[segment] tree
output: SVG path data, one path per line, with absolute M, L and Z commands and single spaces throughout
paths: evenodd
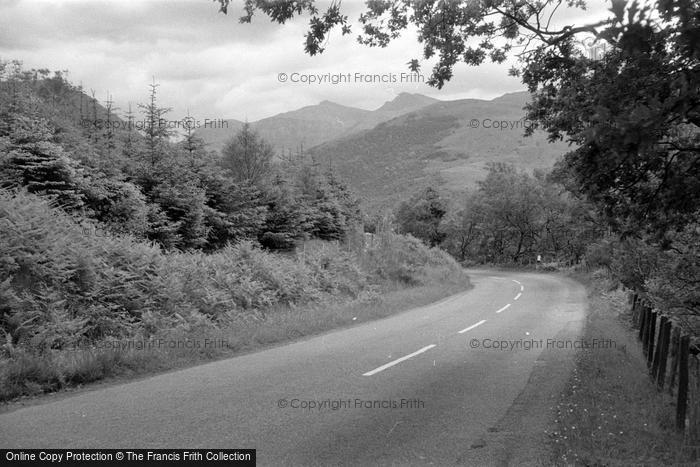
M 277 250 L 288 250 L 293 248 L 297 242 L 303 239 L 312 225 L 309 221 L 308 214 L 296 198 L 294 193 L 282 176 L 278 174 L 273 181 L 270 189 L 267 194 L 267 204 L 268 210 L 264 225 L 261 229 L 258 237 L 260 244 L 267 248 Z
M 427 84 L 440 88 L 451 79 L 453 67 L 460 61 L 470 65 L 481 65 L 487 58 L 496 63 L 502 63 L 515 48 L 519 57 L 526 58 L 535 50 L 542 48 L 556 48 L 568 44 L 573 37 L 584 33 L 596 35 L 614 21 L 611 17 L 591 24 L 552 26 L 555 13 L 562 4 L 572 7 L 585 7 L 584 0 L 555 0 L 535 1 L 529 0 L 447 1 L 374 0 L 367 2 L 367 9 L 358 17 L 363 29 L 357 42 L 374 47 L 385 47 L 411 26 L 418 30 L 418 41 L 423 44 L 423 57 L 428 60 L 437 54 L 438 58 Z M 323 52 L 331 30 L 339 26 L 343 35 L 351 31 L 347 16 L 342 15 L 339 2 L 333 1 L 324 12 L 320 13 L 313 0 L 282 0 L 271 2 L 264 0 L 246 0 L 244 7 L 245 13 L 239 21 L 247 24 L 258 10 L 280 24 L 297 16 L 307 14 L 311 16 L 304 49 L 310 56 Z M 227 15 L 231 0 L 218 0 L 221 12 Z M 420 60 L 413 58 L 408 63 L 410 71 L 416 72 L 420 67 Z M 613 0 L 614 9 L 624 8 L 624 2 Z
M 53 134 L 48 123 L 42 118 L 34 118 L 19 114 L 12 114 L 9 134 L 0 140 L 0 188 L 11 188 L 26 187 L 29 192 L 49 197 L 65 210 L 72 211 L 80 210 L 84 204 L 83 196 L 79 188 L 80 175 L 78 171 L 78 163 L 70 158 L 59 145 L 52 141 Z
M 168 140 L 172 133 L 164 119 L 165 115 L 172 109 L 163 107 L 159 107 L 157 101 L 157 88 L 160 86 L 155 81 L 150 85 L 149 102 L 146 104 L 137 104 L 144 115 L 145 125 L 144 131 L 146 137 L 147 151 L 146 155 L 148 163 L 152 170 L 163 159 Z
M 554 261 L 579 262 L 588 244 L 598 239 L 602 233 L 590 211 L 589 205 L 571 196 L 562 187 L 541 174 L 530 174 L 516 171 L 512 166 L 492 164 L 486 178 L 479 182 L 479 189 L 469 193 L 449 211 L 440 228 L 446 236 L 442 246 L 458 258 L 481 262 L 528 263 L 539 253 Z
M 206 243 L 208 231 L 205 221 L 205 206 L 206 198 L 204 190 L 192 183 L 174 185 L 167 182 L 163 182 L 155 187 L 150 194 L 152 201 L 157 204 L 168 219 L 164 219 L 161 215 L 154 215 L 152 224 L 157 225 L 156 229 L 149 232 L 153 240 L 161 238 L 163 231 L 163 221 L 174 227 L 173 232 L 177 235 L 168 241 L 168 246 L 181 249 L 202 248 Z
M 445 237 L 441 246 L 447 251 L 461 261 L 465 261 L 468 257 L 473 248 L 474 243 L 480 239 L 483 234 L 482 230 L 484 223 L 477 205 L 477 198 L 474 193 L 467 193 L 461 201 L 461 205 L 454 209 L 448 211 L 447 215 L 443 219 L 440 228 Z
M 194 120 L 188 115 L 184 121 L 186 132 L 184 138 L 180 144 L 186 155 L 186 163 L 190 171 L 195 172 L 200 172 L 203 167 L 209 162 L 209 155 L 206 150 L 206 145 L 203 139 L 196 135 L 194 131 Z
M 552 54 L 540 54 L 541 68 L 523 76 L 532 90 L 540 89 L 528 111 L 550 135 L 550 139 L 567 139 L 579 146 L 565 156 L 558 169 L 572 178 L 575 188 L 597 204 L 615 230 L 623 235 L 634 235 L 641 231 L 653 232 L 659 238 L 672 229 L 679 229 L 695 218 L 695 210 L 700 200 L 700 72 L 700 44 L 695 42 L 694 51 L 685 45 L 685 27 L 681 17 L 688 14 L 694 17 L 697 25 L 699 7 L 681 2 L 677 8 L 678 22 L 661 27 L 653 25 L 649 12 L 641 11 L 638 18 L 625 19 L 618 15 L 615 25 L 606 31 L 606 35 L 616 46 L 597 61 L 573 54 L 563 60 Z M 658 3 L 662 13 L 664 4 Z
M 444 240 L 444 234 L 440 229 L 440 224 L 446 212 L 446 203 L 433 188 L 428 187 L 405 202 L 400 205 L 396 214 L 396 222 L 401 233 L 408 233 L 421 240 L 431 246 L 437 246 Z
M 226 143 L 222 151 L 222 159 L 221 164 L 234 181 L 250 183 L 256 185 L 260 185 L 270 173 L 274 152 L 271 145 L 264 140 L 251 128 L 249 124 L 245 123 L 240 131 Z
M 200 175 L 202 179 L 201 184 L 206 192 L 206 205 L 205 209 L 206 223 L 209 229 L 206 248 L 210 250 L 224 247 L 228 243 L 237 243 L 246 239 L 255 239 L 266 223 L 267 209 L 263 193 L 256 187 L 248 183 L 237 183 L 222 174 L 212 165 L 204 167 Z

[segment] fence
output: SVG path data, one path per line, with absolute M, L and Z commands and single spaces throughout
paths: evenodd
M 690 444 L 696 446 L 700 443 L 700 359 L 697 346 L 691 346 L 691 337 L 671 318 L 656 310 L 636 293 L 631 296 L 633 325 L 638 328 L 644 354 L 647 359 L 651 379 L 655 382 L 660 392 L 666 389 L 671 397 L 675 397 L 676 414 L 675 418 L 677 430 L 684 432 Z

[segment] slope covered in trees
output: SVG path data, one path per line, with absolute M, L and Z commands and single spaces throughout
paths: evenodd
M 169 120 L 169 109 L 161 105 L 158 84 L 151 84 L 147 102 L 131 108 L 122 119 L 109 99 L 102 105 L 65 80 L 62 74 L 39 70 L 24 71 L 18 62 L 0 62 L 0 386 L 0 399 L 57 389 L 125 372 L 172 367 L 167 352 L 134 353 L 132 348 L 110 347 L 116 342 L 158 343 L 225 335 L 234 336 L 223 352 L 285 339 L 346 323 L 346 318 L 319 306 L 374 299 L 385 293 L 420 284 L 445 293 L 468 286 L 468 279 L 454 260 L 440 250 L 426 248 L 418 240 L 384 232 L 382 242 L 365 250 L 362 239 L 362 215 L 355 197 L 337 175 L 301 155 L 276 162 L 269 144 L 245 124 L 220 154 L 210 151 L 185 123 Z M 315 319 L 302 325 L 298 306 Z M 299 321 L 300 334 L 288 334 L 285 328 Z M 203 359 L 218 354 L 204 348 Z M 255 337 L 261 328 L 272 335 Z
M 65 210 L 99 222 L 102 228 L 127 232 L 139 238 L 155 241 L 165 248 L 185 250 L 194 249 L 212 250 L 242 239 L 263 239 L 270 234 L 269 223 L 277 224 L 272 230 L 288 239 L 278 245 L 268 242 L 269 247 L 290 248 L 298 241 L 319 236 L 341 239 L 360 221 L 359 212 L 351 194 L 333 173 L 321 173 L 319 167 L 295 168 L 272 164 L 272 149 L 246 124 L 228 144 L 220 156 L 208 149 L 183 121 L 169 120 L 169 109 L 159 105 L 158 84 L 151 84 L 147 103 L 138 105 L 140 118 L 133 111 L 121 120 L 109 102 L 103 106 L 88 97 L 57 74 L 49 78 L 35 70 L 24 72 L 18 63 L 3 63 L 0 84 L 2 158 L 0 162 L 0 185 L 4 188 L 26 187 L 30 192 L 48 197 Z M 280 183 L 287 187 L 289 209 L 277 209 Z M 317 220 L 330 216 L 321 234 Z M 173 140 L 177 130 L 185 131 L 178 143 Z M 297 157 L 295 164 L 301 166 L 312 163 Z

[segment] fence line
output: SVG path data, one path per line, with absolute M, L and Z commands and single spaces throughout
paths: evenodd
M 700 362 L 699 349 L 690 345 L 691 337 L 670 317 L 655 309 L 637 293 L 633 293 L 631 297 L 633 326 L 638 329 L 638 336 L 642 344 L 642 349 L 647 361 L 650 377 L 660 392 L 666 387 L 669 395 L 675 396 L 676 410 L 675 418 L 676 428 L 684 433 L 688 442 L 696 446 L 700 441 Z

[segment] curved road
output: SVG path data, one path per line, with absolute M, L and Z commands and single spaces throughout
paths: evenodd
M 480 270 L 470 272 L 475 288 L 436 303 L 386 318 L 259 352 L 80 394 L 0 414 L 0 446 L 7 448 L 256 448 L 259 465 L 456 465 L 501 465 L 525 463 L 529 454 L 534 465 L 551 404 L 565 383 L 575 351 L 556 349 L 557 344 L 575 339 L 581 330 L 586 302 L 584 289 L 578 282 L 555 275 Z M 504 349 L 492 348 L 504 340 Z

